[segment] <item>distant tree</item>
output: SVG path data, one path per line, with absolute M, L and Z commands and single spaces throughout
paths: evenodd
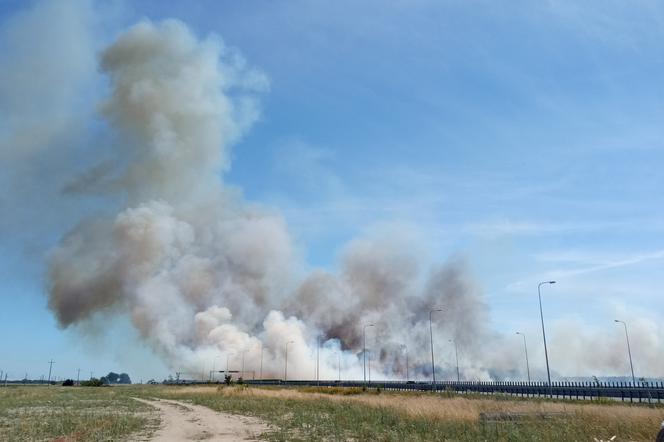
M 107 376 L 105 376 L 106 379 L 108 383 L 113 384 L 117 384 L 120 377 L 120 375 L 114 372 L 109 372 Z
M 118 381 L 119 384 L 130 384 L 132 383 L 130 378 L 128 374 L 127 373 L 123 373 L 121 374 L 120 375 Z
M 99 387 L 104 385 L 104 383 L 101 379 L 93 378 L 89 379 L 91 380 L 81 382 L 81 386 L 90 387 Z
M 72 386 L 74 385 L 74 381 L 71 379 L 66 379 L 66 380 L 62 382 L 62 386 Z
M 232 383 L 232 375 L 228 374 L 226 374 L 224 378 L 225 384 L 227 385 L 231 385 Z

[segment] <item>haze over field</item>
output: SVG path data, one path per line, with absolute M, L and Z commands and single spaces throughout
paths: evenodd
M 137 335 L 124 331 L 128 348 L 143 341 L 170 372 L 202 373 L 244 353 L 246 369 L 256 371 L 264 346 L 264 376 L 281 377 L 287 341 L 290 378 L 314 377 L 317 340 L 321 341 L 320 378 L 336 378 L 340 357 L 342 378 L 362 378 L 363 325 L 376 324 L 366 330 L 372 378 L 404 378 L 408 353 L 411 378 L 430 378 L 429 310 L 441 307 L 433 316 L 440 379 L 456 377 L 450 339 L 458 344 L 463 379 L 524 379 L 523 350 L 514 332 L 522 329 L 528 336 L 534 376 L 544 376 L 536 302 L 537 282 L 556 278 L 558 285 L 544 287 L 554 373 L 558 376 L 625 375 L 627 371 L 623 332 L 612 323 L 615 317 L 628 321 L 639 376 L 664 376 L 664 341 L 657 313 L 664 307 L 656 283 L 663 259 L 660 197 L 653 197 L 660 184 L 662 110 L 648 101 L 636 109 L 653 106 L 654 124 L 619 119 L 622 113 L 600 116 L 588 125 L 613 122 L 613 141 L 626 145 L 605 147 L 607 136 L 562 118 L 565 99 L 583 101 L 594 89 L 546 84 L 543 73 L 530 74 L 543 84 L 528 85 L 503 52 L 491 62 L 474 61 L 472 71 L 484 78 L 520 84 L 505 97 L 479 83 L 464 90 L 470 104 L 481 107 L 474 94 L 490 96 L 485 104 L 519 107 L 517 93 L 536 96 L 540 112 L 553 112 L 568 133 L 545 148 L 531 144 L 545 125 L 515 112 L 498 123 L 500 111 L 487 108 L 459 123 L 462 101 L 421 91 L 406 81 L 394 92 L 380 80 L 323 74 L 309 86 L 291 89 L 313 104 L 294 101 L 282 109 L 278 106 L 291 85 L 282 67 L 263 52 L 267 67 L 243 54 L 243 41 L 233 24 L 234 45 L 225 42 L 224 28 L 195 27 L 183 18 L 137 18 L 128 5 L 73 1 L 44 1 L 4 11 L 0 63 L 0 139 L 1 178 L 2 239 L 11 253 L 2 259 L 5 303 L 14 297 L 46 298 L 48 311 L 57 321 L 41 331 L 67 333 L 68 339 L 101 339 L 115 329 L 135 328 Z M 342 117 L 360 83 L 394 106 L 410 99 L 435 122 L 422 120 L 418 135 L 365 103 L 356 127 Z M 408 26 L 404 38 L 415 38 L 414 52 L 433 49 L 410 34 L 412 23 L 439 7 L 425 2 L 409 5 L 394 2 L 390 16 L 376 15 L 367 52 L 384 24 Z M 356 55 L 341 40 L 346 55 L 317 54 L 349 62 L 335 66 L 369 76 L 389 77 L 393 70 L 354 64 Z M 311 146 L 300 136 L 274 130 L 282 124 L 323 140 L 329 130 L 331 148 Z M 562 218 L 538 205 L 541 198 L 577 210 L 578 219 Z M 520 175 L 519 170 L 540 167 L 539 155 L 555 156 L 558 166 L 539 176 Z M 606 109 L 617 109 L 628 82 L 609 70 L 615 100 Z M 563 173 L 575 151 L 568 141 L 591 143 L 592 149 L 579 154 L 577 169 Z M 434 90 L 452 88 L 457 80 L 441 75 L 430 80 Z M 533 29 L 543 40 L 535 42 L 551 51 L 553 29 Z M 511 158 L 493 165 L 472 158 L 493 155 L 494 148 Z M 23 294 L 25 278 L 44 281 L 39 293 Z M 623 24 L 618 6 L 608 23 L 594 23 L 612 30 Z M 228 7 L 226 13 L 242 24 L 252 12 Z M 524 216 L 520 203 L 542 213 L 535 222 Z M 567 24 L 563 7 L 542 10 Z M 632 194 L 611 191 L 614 180 L 625 182 Z M 496 133 L 496 140 L 475 138 L 474 130 Z M 587 173 L 602 175 L 598 185 L 579 179 Z M 327 113 L 308 118 L 306 107 L 325 108 Z M 446 70 L 465 62 L 451 52 Z M 283 54 L 283 60 L 298 75 L 298 61 Z M 451 3 L 440 7 L 449 13 L 466 15 Z M 117 357 L 138 368 L 140 356 Z M 386 140 L 399 132 L 404 149 Z M 399 50 L 400 63 L 420 65 Z M 623 152 L 634 170 L 624 168 L 617 152 Z M 600 173 L 589 167 L 596 157 L 602 159 Z M 551 64 L 581 63 L 561 56 Z M 19 307 L 19 316 L 30 317 L 32 309 Z M 584 80 L 606 69 L 600 63 Z M 406 65 L 393 75 L 410 77 Z M 378 61 L 391 57 L 375 47 Z M 7 321 L 11 331 L 21 329 L 17 322 Z M 27 362 L 11 361 L 13 372 Z M 414 15 L 397 20 L 400 9 Z M 337 28 L 320 33 L 340 37 Z M 469 42 L 469 53 L 484 52 Z M 388 132 L 370 139 L 370 131 Z M 624 34 L 643 35 L 630 27 Z M 525 13 L 524 21 L 541 19 Z M 651 69 L 662 73 L 661 61 Z M 479 36 L 476 45 L 490 45 Z

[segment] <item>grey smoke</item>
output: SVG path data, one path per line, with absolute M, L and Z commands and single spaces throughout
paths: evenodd
M 246 131 L 258 114 L 256 95 L 267 87 L 267 81 L 217 38 L 198 40 L 180 21 L 154 23 L 145 21 L 128 30 L 101 54 L 101 71 L 110 78 L 111 93 L 100 109 L 121 142 L 116 149 L 115 179 L 107 183 L 107 192 L 120 194 L 127 205 L 113 216 L 84 220 L 64 237 L 51 256 L 49 275 L 49 305 L 63 327 L 89 320 L 98 312 L 127 312 L 140 333 L 171 366 L 200 371 L 215 354 L 248 352 L 252 364 L 261 345 L 269 347 L 266 370 L 277 370 L 285 340 L 295 340 L 291 358 L 304 374 L 315 337 L 323 337 L 327 354 L 340 346 L 351 360 L 361 349 L 362 324 L 372 320 L 376 325 L 371 346 L 385 376 L 404 367 L 400 356 L 393 351 L 406 341 L 412 344 L 413 365 L 418 364 L 416 353 L 426 354 L 426 308 L 433 304 L 449 304 L 450 312 L 438 320 L 439 330 L 466 342 L 481 341 L 482 322 L 472 316 L 485 314 L 486 309 L 464 276 L 464 267 L 457 261 L 433 271 L 427 284 L 416 250 L 398 235 L 376 235 L 351 242 L 342 256 L 340 275 L 317 271 L 297 282 L 302 264 L 282 218 L 276 212 L 244 202 L 232 189 L 223 185 L 219 174 L 228 168 L 229 146 Z M 109 167 L 102 165 L 83 173 L 68 189 L 79 191 L 88 185 L 103 186 L 97 178 Z

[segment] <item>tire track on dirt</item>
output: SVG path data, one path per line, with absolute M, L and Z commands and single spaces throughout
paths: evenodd
M 258 418 L 220 413 L 206 407 L 171 400 L 159 399 L 150 400 L 137 398 L 133 399 L 151 406 L 159 410 L 161 421 L 160 427 L 149 441 L 159 442 L 198 441 L 203 440 L 213 442 L 229 442 L 253 440 L 269 429 L 266 423 Z

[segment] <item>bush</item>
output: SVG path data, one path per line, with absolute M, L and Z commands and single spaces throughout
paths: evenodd
M 93 378 L 89 379 L 91 380 L 81 382 L 81 386 L 90 387 L 99 387 L 104 385 L 104 383 L 101 379 Z
M 71 379 L 66 379 L 63 383 L 62 381 L 62 386 L 74 386 L 74 381 Z
M 232 380 L 232 375 L 228 374 L 226 374 L 224 378 L 224 381 L 226 385 L 231 385 L 233 381 Z

